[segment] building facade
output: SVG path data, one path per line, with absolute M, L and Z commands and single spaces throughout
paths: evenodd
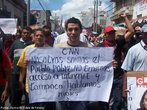
M 110 20 L 109 16 L 106 11 L 101 11 L 103 10 L 98 11 L 97 16 L 94 16 L 94 10 L 92 9 L 89 11 L 82 12 L 80 13 L 81 15 L 81 21 L 83 25 L 83 26 L 87 28 L 92 26 L 94 23 L 94 22 L 99 25 L 103 28 L 106 26 L 107 26 L 108 22 L 106 21 L 110 21 L 109 18 Z
M 26 6 L 27 8 L 25 1 L 23 0 L 0 0 L 0 18 L 17 18 L 18 20 L 18 25 L 23 26 L 27 25 L 26 24 L 26 13 L 27 9 Z
M 146 19 L 147 17 L 147 0 L 139 0 L 141 1 L 137 2 L 136 3 L 134 6 L 133 17 L 133 21 L 140 19 Z
M 123 13 L 125 12 L 128 16 L 129 20 L 131 21 L 133 25 L 136 23 L 143 23 L 141 24 L 147 23 L 147 0 L 112 0 L 110 1 L 114 3 L 114 8 L 113 6 L 114 10 L 113 13 L 111 17 L 111 20 L 114 21 L 115 24 L 123 23 L 124 22 L 123 19 L 118 16 L 118 14 Z
M 121 13 L 125 13 L 123 12 L 127 13 L 129 20 L 131 20 L 133 16 L 133 7 L 136 1 L 137 2 L 136 0 L 135 0 L 112 0 L 110 1 L 114 3 L 114 8 L 113 6 L 114 11 L 111 17 L 111 20 L 115 22 L 115 24 L 123 23 L 124 22 L 122 18 L 119 17 L 120 12 Z
M 41 27 L 45 25 L 51 26 L 50 22 L 50 18 L 51 14 L 50 10 L 31 10 L 31 14 L 35 16 L 36 20 L 36 23 L 34 23 Z

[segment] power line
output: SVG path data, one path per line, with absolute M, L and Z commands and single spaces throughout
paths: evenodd
M 117 1 L 114 3 L 121 4 L 119 3 L 123 4 L 126 2 L 124 1 Z M 114 9 L 115 8 L 117 8 L 116 4 L 115 7 L 110 8 L 107 12 L 108 12 Z M 113 3 L 111 4 L 104 9 L 105 10 L 111 6 L 112 4 L 113 6 Z M 130 3 L 127 5 L 131 4 L 133 3 Z M 121 7 L 123 7 L 122 5 Z
M 41 7 L 44 11 L 45 12 L 46 12 L 43 6 L 40 1 L 41 0 L 38 0 L 38 2 Z
M 104 11 L 109 8 L 109 7 L 113 5 L 113 3 L 111 3 L 111 4 L 107 6 L 104 10 Z
M 39 1 L 41 0 L 38 0 L 38 2 L 46 15 L 46 17 L 47 15 L 49 19 L 50 17 L 46 12 L 46 11 L 43 6 L 41 2 Z

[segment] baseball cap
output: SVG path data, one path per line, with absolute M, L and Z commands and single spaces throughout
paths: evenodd
M 98 35 L 98 33 L 96 32 L 92 32 L 93 35 Z
M 104 33 L 109 33 L 107 32 L 115 31 L 115 29 L 111 26 L 107 26 L 104 31 Z
M 141 32 L 146 33 L 147 31 L 147 24 L 144 24 L 141 29 Z

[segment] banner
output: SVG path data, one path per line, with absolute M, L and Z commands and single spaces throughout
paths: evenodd
M 11 18 L 0 18 L 0 27 L 3 31 L 5 34 L 12 34 L 12 35 L 16 34 L 17 30 L 17 19 Z
M 133 12 L 133 19 L 139 18 L 139 16 L 142 17 L 147 16 L 146 12 L 147 10 L 147 0 L 140 0 L 140 2 L 139 2 L 134 5 Z
M 38 102 L 61 101 L 101 101 L 108 102 L 112 86 L 113 78 L 113 66 L 112 68 L 113 49 L 111 48 L 88 48 L 80 47 L 78 48 L 40 48 L 28 49 L 27 53 L 27 57 L 29 61 L 29 63 L 27 69 L 28 76 L 29 82 L 29 95 L 30 103 Z
M 128 72 L 127 75 L 127 88 L 129 91 L 127 95 L 128 95 L 128 110 L 146 110 L 147 108 L 147 72 Z

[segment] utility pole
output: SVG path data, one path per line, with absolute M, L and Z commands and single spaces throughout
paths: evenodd
M 54 24 L 55 28 L 54 26 L 54 31 L 56 31 L 57 25 L 57 21 L 56 14 L 55 12 Z
M 96 33 L 98 29 L 98 2 L 100 1 L 96 0 Z
M 95 26 L 96 22 L 96 1 L 94 0 L 94 17 L 93 15 L 94 20 L 93 27 L 93 31 L 95 31 L 96 24 Z
M 30 26 L 30 0 L 28 0 L 27 5 L 27 26 Z

